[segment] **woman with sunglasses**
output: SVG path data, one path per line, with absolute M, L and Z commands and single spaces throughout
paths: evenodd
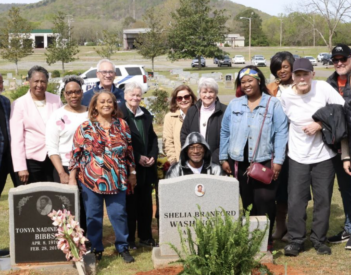
M 170 104 L 170 112 L 166 114 L 164 121 L 163 130 L 163 150 L 166 155 L 169 162 L 173 164 L 179 161 L 180 153 L 181 150 L 180 133 L 182 126 L 184 118 L 185 119 L 188 109 L 195 103 L 197 99 L 194 93 L 189 86 L 185 85 L 180 85 L 172 92 Z
M 219 164 L 220 129 L 223 116 L 227 106 L 221 103 L 218 98 L 218 83 L 212 78 L 201 77 L 199 80 L 198 89 L 199 99 L 194 106 L 190 107 L 181 129 L 181 145 L 184 146 L 186 138 L 191 132 L 199 132 L 204 137 L 210 148 L 212 160 L 215 164 Z
M 64 86 L 64 97 L 67 103 L 67 104 L 55 111 L 51 116 L 47 125 L 46 132 L 46 144 L 49 157 L 55 168 L 54 175 L 54 181 L 59 183 L 68 184 L 69 180 L 68 169 L 70 158 L 71 158 L 70 153 L 72 149 L 73 139 L 74 134 L 79 125 L 88 119 L 87 107 L 80 104 L 81 103 L 83 95 L 82 87 L 84 80 L 76 75 L 70 75 L 63 78 Z

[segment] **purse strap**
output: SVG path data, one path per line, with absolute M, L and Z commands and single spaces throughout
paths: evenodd
M 265 111 L 264 116 L 260 130 L 259 134 L 255 147 L 251 163 L 255 161 L 254 160 L 260 139 L 262 132 L 264 124 L 268 110 L 269 104 L 272 97 L 270 97 L 267 103 Z M 272 160 L 273 158 L 273 153 L 272 155 Z

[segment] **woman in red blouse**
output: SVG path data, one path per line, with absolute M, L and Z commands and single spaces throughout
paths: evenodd
M 101 259 L 102 253 L 104 249 L 102 242 L 103 208 L 103 202 L 105 201 L 108 215 L 116 236 L 115 245 L 116 249 L 123 258 L 125 262 L 133 262 L 134 258 L 130 254 L 128 250 L 128 232 L 126 206 L 126 199 L 127 181 L 131 184 L 132 192 L 136 184 L 136 174 L 130 130 L 128 124 L 120 117 L 115 96 L 109 91 L 103 91 L 94 95 L 90 103 L 88 112 L 89 120 L 81 124 L 76 131 L 74 136 L 71 161 L 69 166 L 70 174 L 69 184 L 73 185 L 77 185 L 77 180 L 82 189 L 83 202 L 86 210 L 87 224 L 87 236 L 92 245 L 91 250 L 95 253 L 97 260 Z

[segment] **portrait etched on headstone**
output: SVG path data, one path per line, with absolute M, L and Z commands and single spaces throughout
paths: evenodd
M 205 188 L 203 184 L 199 184 L 195 186 L 195 194 L 200 197 L 204 196 L 205 194 Z
M 37 211 L 42 215 L 47 215 L 51 212 L 52 208 L 52 203 L 51 199 L 47 196 L 42 196 L 36 201 Z

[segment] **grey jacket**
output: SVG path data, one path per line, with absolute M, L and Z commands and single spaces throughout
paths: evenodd
M 221 166 L 214 163 L 212 161 L 211 153 L 209 145 L 201 134 L 197 132 L 192 132 L 187 136 L 183 146 L 181 150 L 179 162 L 173 164 L 168 170 L 165 178 L 172 178 L 187 175 L 193 174 L 192 170 L 188 166 L 186 163 L 188 159 L 187 151 L 187 147 L 193 144 L 201 144 L 205 146 L 204 164 L 202 169 L 201 174 L 216 175 L 223 175 L 223 172 Z

